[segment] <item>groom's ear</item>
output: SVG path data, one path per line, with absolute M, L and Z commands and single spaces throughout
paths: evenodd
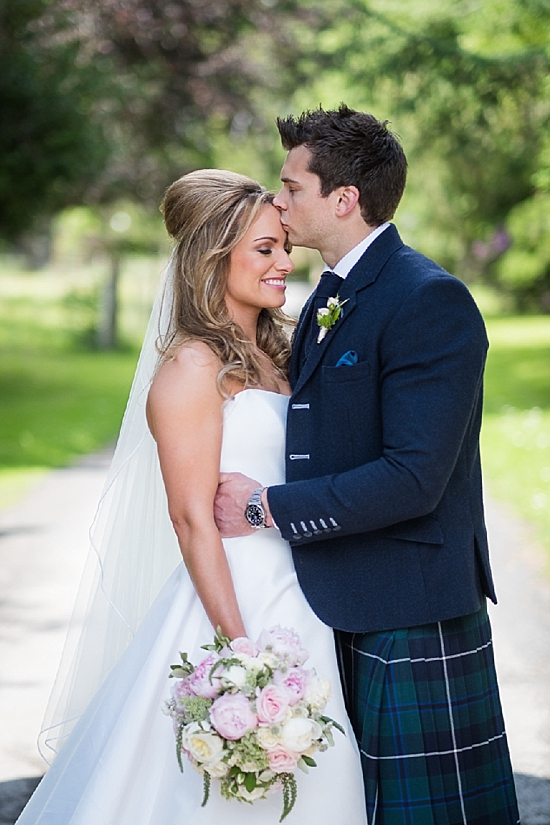
M 352 185 L 348 186 L 340 187 L 336 192 L 337 197 L 336 202 L 336 215 L 339 217 L 343 217 L 351 213 L 358 204 L 360 194 L 358 188 Z

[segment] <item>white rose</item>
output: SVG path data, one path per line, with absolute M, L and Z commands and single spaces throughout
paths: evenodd
M 314 670 L 312 670 L 306 686 L 304 697 L 306 704 L 317 710 L 323 710 L 331 694 L 331 687 L 330 682 L 319 678 Z
M 312 720 L 299 717 L 295 717 L 286 722 L 282 729 L 282 743 L 285 748 L 295 753 L 302 753 L 311 747 L 315 732 L 315 727 L 316 723 Z
M 237 795 L 238 796 L 250 802 L 252 802 L 263 797 L 265 793 L 265 789 L 261 786 L 256 786 L 253 790 L 249 792 L 244 786 L 245 785 L 240 785 Z
M 327 301 L 327 306 L 328 308 L 333 307 L 337 307 L 339 303 L 338 299 L 335 297 L 329 297 Z
M 238 688 L 242 688 L 246 682 L 247 674 L 244 667 L 236 665 L 231 665 L 228 669 L 224 671 L 221 678 L 223 682 L 231 684 Z
M 256 730 L 256 739 L 258 743 L 263 749 L 268 750 L 274 747 L 281 742 L 281 737 L 278 733 L 274 733 L 272 728 L 260 726 Z
M 217 734 L 203 731 L 199 724 L 192 723 L 184 729 L 182 737 L 182 745 L 191 755 L 195 759 L 200 763 L 207 762 L 212 762 L 220 758 L 221 751 L 223 750 L 224 742 Z
M 328 307 L 321 307 L 318 311 L 318 315 L 321 316 L 328 316 L 330 313 L 330 311 Z

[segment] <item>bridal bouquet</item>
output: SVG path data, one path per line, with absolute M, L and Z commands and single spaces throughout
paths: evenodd
M 171 666 L 171 676 L 177 679 L 165 704 L 165 713 L 173 719 L 179 767 L 183 772 L 182 753 L 204 777 L 204 806 L 208 800 L 212 778 L 219 780 L 222 797 L 251 803 L 281 789 L 283 794 L 283 809 L 280 822 L 289 814 L 296 800 L 297 788 L 294 770 L 299 768 L 306 772 L 317 765 L 312 755 L 334 744 L 332 727 L 344 732 L 340 725 L 323 714 L 330 692 L 330 683 L 320 678 L 314 670 L 302 667 L 308 656 L 294 630 L 277 626 L 262 632 L 256 644 L 247 638 L 230 640 L 218 631 L 213 644 L 202 646 L 209 654 L 196 666 L 191 665 L 185 653 L 181 654 L 181 664 Z

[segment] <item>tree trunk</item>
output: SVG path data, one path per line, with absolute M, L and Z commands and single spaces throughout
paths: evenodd
M 121 254 L 116 251 L 112 251 L 110 257 L 110 272 L 103 285 L 100 298 L 99 317 L 97 333 L 97 342 L 98 348 L 106 350 L 115 348 L 117 344 L 118 287 L 121 267 Z

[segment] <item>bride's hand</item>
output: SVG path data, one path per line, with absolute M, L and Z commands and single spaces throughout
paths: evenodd
M 225 538 L 248 535 L 255 532 L 255 528 L 250 525 L 244 515 L 245 509 L 255 489 L 262 486 L 259 482 L 252 479 L 241 473 L 221 473 L 216 495 L 214 501 L 214 518 L 221 536 Z

